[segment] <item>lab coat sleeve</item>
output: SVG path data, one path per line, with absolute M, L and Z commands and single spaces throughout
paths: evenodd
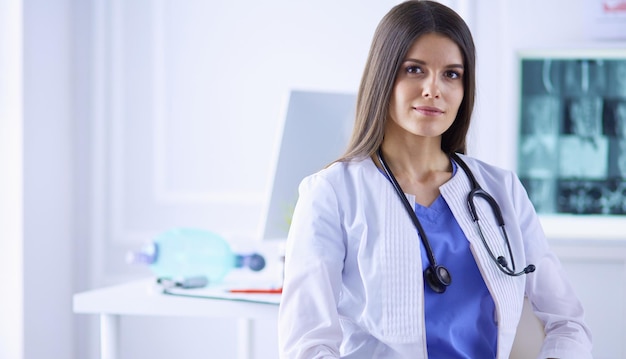
M 342 335 L 337 308 L 341 290 L 342 272 L 345 255 L 345 243 L 340 219 L 341 215 L 334 189 L 323 176 L 317 174 L 304 179 L 299 186 L 299 198 L 294 211 L 286 245 L 284 278 L 282 299 L 279 311 L 278 330 L 280 359 L 338 358 Z
M 592 346 L 590 331 L 584 321 L 584 313 L 583 308 L 557 257 L 550 249 L 538 217 L 530 200 L 524 188 L 515 175 L 513 194 L 518 214 L 528 263 L 533 263 L 536 267 L 536 271 L 527 275 L 526 293 L 533 307 L 536 316 L 544 323 L 546 336 L 538 358 L 578 358 L 583 359 L 592 358 L 591 350 Z

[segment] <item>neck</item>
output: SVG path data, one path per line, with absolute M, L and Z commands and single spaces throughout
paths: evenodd
M 385 161 L 394 174 L 400 178 L 411 178 L 416 179 L 427 178 L 435 172 L 451 172 L 451 165 L 449 157 L 440 149 L 440 142 L 436 141 L 424 141 L 417 143 L 406 144 L 394 142 L 384 142 L 381 147 Z

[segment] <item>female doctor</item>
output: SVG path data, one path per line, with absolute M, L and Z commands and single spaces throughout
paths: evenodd
M 354 131 L 345 155 L 326 168 L 302 180 L 287 242 L 283 295 L 279 313 L 279 349 L 281 358 L 509 358 L 525 295 L 545 327 L 546 335 L 539 358 L 591 358 L 591 335 L 583 319 L 583 310 L 556 256 L 551 252 L 532 204 L 515 174 L 464 155 L 475 93 L 475 50 L 469 28 L 455 12 L 439 3 L 428 1 L 407 1 L 392 8 L 376 29 L 358 95 Z

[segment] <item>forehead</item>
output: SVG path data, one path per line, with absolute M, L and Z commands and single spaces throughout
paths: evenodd
M 463 56 L 460 48 L 451 38 L 439 33 L 428 33 L 418 37 L 409 48 L 405 57 L 407 59 L 413 59 L 428 62 L 433 62 L 451 64 L 463 64 Z

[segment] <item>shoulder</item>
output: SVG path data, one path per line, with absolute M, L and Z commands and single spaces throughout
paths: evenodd
M 470 156 L 462 155 L 458 156 L 467 164 L 476 180 L 483 189 L 493 195 L 499 198 L 500 201 L 504 201 L 508 198 L 516 206 L 530 207 L 531 205 L 526 189 L 515 172 L 511 170 L 502 168 L 485 162 Z
M 306 197 L 322 199 L 320 198 L 333 198 L 337 201 L 341 202 L 350 203 L 357 198 L 362 199 L 362 194 L 376 192 L 385 185 L 383 176 L 370 158 L 360 160 L 355 160 L 347 162 L 336 162 L 321 170 L 304 178 L 300 184 L 298 192 L 301 198 Z
M 456 154 L 474 170 L 487 172 L 491 173 L 502 174 L 500 175 L 512 173 L 512 171 L 497 166 L 486 162 L 475 157 L 463 154 Z
M 378 170 L 370 158 L 365 159 L 341 162 L 335 162 L 323 169 L 307 177 L 303 180 L 303 184 L 313 184 L 323 182 L 327 183 L 334 187 L 341 186 L 359 181 L 370 176 Z
M 492 184 L 498 186 L 506 185 L 509 186 L 515 186 L 520 181 L 514 171 L 502 168 L 486 162 L 471 156 L 458 154 L 459 158 L 466 163 L 479 183 L 487 185 Z

